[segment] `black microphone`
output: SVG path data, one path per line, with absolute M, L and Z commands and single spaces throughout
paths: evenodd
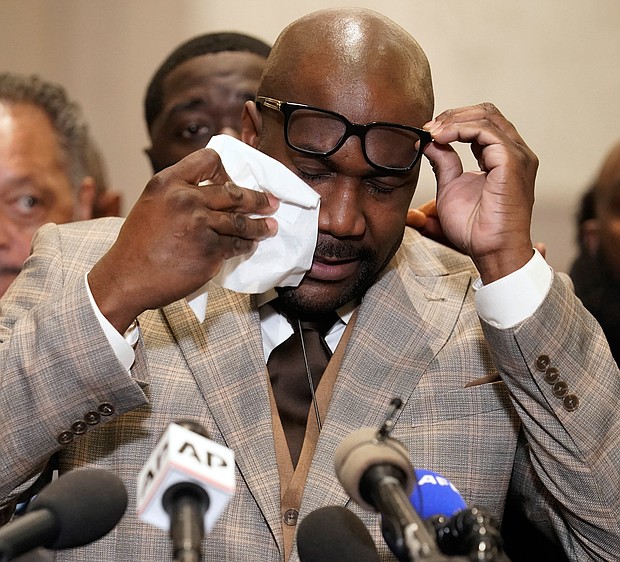
M 432 561 L 446 560 L 440 551 L 435 540 L 422 520 L 413 508 L 409 499 L 414 483 L 414 471 L 409 460 L 407 451 L 401 443 L 388 437 L 394 424 L 393 417 L 403 403 L 398 399 L 393 399 L 385 421 L 380 429 L 362 428 L 348 435 L 337 448 L 335 455 L 335 467 L 336 473 L 345 491 L 362 507 L 371 511 L 378 511 L 383 517 L 383 532 L 389 546 L 392 542 L 392 537 L 403 537 L 406 554 L 412 560 L 422 559 Z
M 169 425 L 138 476 L 138 515 L 143 520 L 170 532 L 174 557 L 176 562 L 199 562 L 202 558 L 201 543 L 206 531 L 210 530 L 227 504 L 235 489 L 234 455 L 231 450 L 210 440 L 206 431 L 200 424 L 192 420 L 181 420 Z
M 113 529 L 125 512 L 127 504 L 127 495 L 124 483 L 115 475 L 105 470 L 89 469 L 66 473 L 42 489 L 29 506 L 27 512 L 0 529 L 0 561 L 4 562 L 40 546 L 55 549 L 71 548 L 85 545 L 99 539 Z
M 509 558 L 505 553 L 498 523 L 495 518 L 482 508 L 476 507 L 466 508 L 451 516 L 437 515 L 430 518 L 429 522 L 435 529 L 438 544 L 442 552 L 446 554 L 467 556 L 471 560 L 479 562 L 509 562 Z
M 447 478 L 433 471 L 418 468 L 414 470 L 417 481 L 413 492 L 410 496 L 410 500 L 416 512 L 424 521 L 435 538 L 440 551 L 449 556 L 451 561 L 462 560 L 474 560 L 478 562 L 510 562 L 503 550 L 503 542 L 497 521 L 484 509 L 477 507 L 468 507 L 457 489 Z M 410 560 L 403 537 L 397 534 L 398 529 L 390 526 L 383 530 L 383 535 L 391 550 L 401 562 L 406 562 Z
M 306 516 L 299 525 L 297 536 L 297 545 L 299 556 L 301 562 L 379 562 L 380 558 L 370 533 L 359 518 L 352 512 L 344 507 L 336 506 L 330 506 L 317 509 Z

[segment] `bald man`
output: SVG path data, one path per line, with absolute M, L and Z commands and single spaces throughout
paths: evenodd
M 255 99 L 244 106 L 242 141 L 283 163 L 321 195 L 317 243 L 311 267 L 297 287 L 282 287 L 258 296 L 235 293 L 210 283 L 226 259 L 249 252 L 277 230 L 275 197 L 233 185 L 214 150 L 201 149 L 153 177 L 125 221 L 106 219 L 82 225 L 45 228 L 35 240 L 34 257 L 0 305 L 2 385 L 1 498 L 7 510 L 55 452 L 62 472 L 80 467 L 101 467 L 119 474 L 129 490 L 129 510 L 113 532 L 94 544 L 58 554 L 61 560 L 107 559 L 157 561 L 173 559 L 167 533 L 141 522 L 136 515 L 136 474 L 171 421 L 190 417 L 203 425 L 214 440 L 235 451 L 236 488 L 234 496 L 203 543 L 204 560 L 297 561 L 296 529 L 305 516 L 323 506 L 347 506 L 368 526 L 382 560 L 395 560 L 381 534 L 379 517 L 356 506 L 336 478 L 333 453 L 344 438 L 359 427 L 379 427 L 392 397 L 404 401 L 392 433 L 408 450 L 413 464 L 445 475 L 458 487 L 468 504 L 482 505 L 500 520 L 507 498 L 515 498 L 544 533 L 561 545 L 571 560 L 610 559 L 617 555 L 619 498 L 618 484 L 620 376 L 598 325 L 532 246 L 529 234 L 537 159 L 515 129 L 492 104 L 483 104 L 434 114 L 430 69 L 422 49 L 404 29 L 375 12 L 359 9 L 330 9 L 309 14 L 286 27 L 273 47 Z M 423 157 L 431 162 L 437 178 L 437 212 L 443 231 L 459 252 L 427 239 L 404 225 Z M 324 371 L 314 353 L 301 370 L 276 368 L 274 358 L 287 346 L 294 356 L 305 352 L 305 322 L 326 323 L 321 341 L 317 324 L 313 341 L 329 361 Z M 464 171 L 453 142 L 468 143 L 477 156 L 481 171 Z

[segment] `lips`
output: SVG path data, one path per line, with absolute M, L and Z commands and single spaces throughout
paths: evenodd
M 321 281 L 335 282 L 343 280 L 351 276 L 358 270 L 360 260 L 356 258 L 342 259 L 329 258 L 315 255 L 312 266 L 307 275 L 310 278 Z

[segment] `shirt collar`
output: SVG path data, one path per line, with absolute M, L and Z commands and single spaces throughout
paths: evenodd
M 187 303 L 200 323 L 204 322 L 206 315 L 206 309 L 208 297 L 207 285 L 205 284 L 197 291 L 185 298 Z M 358 301 L 352 300 L 335 311 L 345 325 L 348 323 L 354 311 L 358 304 Z M 257 295 L 257 303 L 260 309 L 264 305 L 277 298 L 277 293 L 274 288 L 264 293 Z

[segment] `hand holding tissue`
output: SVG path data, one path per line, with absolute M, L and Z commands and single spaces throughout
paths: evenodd
M 219 135 L 212 138 L 207 147 L 217 152 L 228 175 L 240 187 L 271 193 L 280 200 L 280 206 L 273 216 L 278 222 L 278 231 L 276 235 L 260 242 L 253 253 L 234 257 L 225 261 L 223 267 L 213 280 L 217 285 L 241 293 L 262 293 L 277 286 L 297 286 L 311 266 L 317 240 L 320 197 L 315 191 L 285 166 L 271 157 L 228 135 Z

